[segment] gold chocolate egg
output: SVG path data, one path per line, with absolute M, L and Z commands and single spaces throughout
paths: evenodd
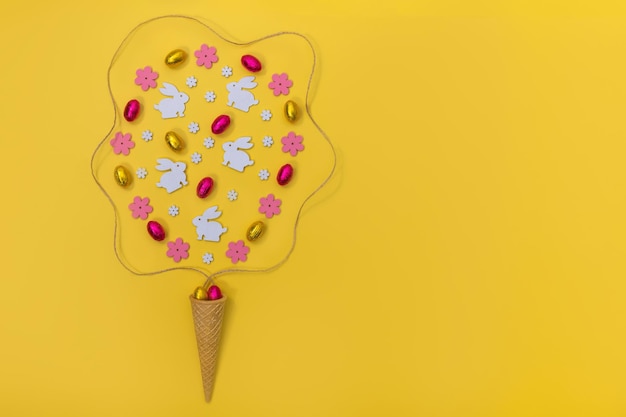
M 197 287 L 194 291 L 193 296 L 195 299 L 202 300 L 206 300 L 209 298 L 208 295 L 207 291 L 202 287 Z
M 284 114 L 288 121 L 293 122 L 297 119 L 298 113 L 298 108 L 295 102 L 289 100 L 285 103 L 284 108 Z
M 172 131 L 168 131 L 165 135 L 165 140 L 169 147 L 173 150 L 177 152 L 182 150 L 183 149 L 185 145 L 183 139 L 179 137 L 176 133 Z
M 167 54 L 165 58 L 165 63 L 170 67 L 175 67 L 179 65 L 185 61 L 187 55 L 186 52 L 180 49 L 176 49 Z
M 257 221 L 250 226 L 247 231 L 246 236 L 249 241 L 254 241 L 261 237 L 265 230 L 265 224 L 261 221 Z
M 114 177 L 117 184 L 123 187 L 125 187 L 130 184 L 132 178 L 130 174 L 126 168 L 120 165 L 115 168 L 114 173 Z

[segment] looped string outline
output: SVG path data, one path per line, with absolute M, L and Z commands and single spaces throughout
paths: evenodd
M 337 164 L 337 154 L 334 146 L 327 135 L 311 115 L 309 104 L 309 94 L 317 63 L 317 56 L 310 40 L 299 32 L 282 31 L 259 38 L 249 42 L 241 43 L 231 41 L 223 37 L 208 25 L 196 18 L 188 16 L 171 14 L 152 18 L 136 25 L 125 37 L 117 48 L 109 64 L 107 72 L 107 85 L 109 94 L 114 107 L 114 121 L 111 128 L 100 142 L 92 154 L 91 159 L 91 173 L 94 180 L 114 209 L 114 232 L 113 247 L 116 258 L 129 272 L 139 276 L 150 276 L 176 270 L 191 270 L 199 273 L 206 278 L 203 288 L 207 289 L 215 283 L 214 279 L 227 273 L 252 272 L 260 273 L 273 271 L 283 265 L 291 255 L 295 248 L 297 235 L 297 229 L 302 211 L 307 202 L 329 182 L 335 172 Z M 306 197 L 298 209 L 293 230 L 292 243 L 285 257 L 276 264 L 267 268 L 257 269 L 229 268 L 208 274 L 201 269 L 193 267 L 173 267 L 150 272 L 142 272 L 134 270 L 122 260 L 117 243 L 118 235 L 118 213 L 113 201 L 96 176 L 95 156 L 114 129 L 117 123 L 117 108 L 111 87 L 110 78 L 112 68 L 122 49 L 132 35 L 142 27 L 158 20 L 171 18 L 186 19 L 199 24 L 227 43 L 238 46 L 250 45 L 264 40 L 283 35 L 293 35 L 302 38 L 310 47 L 313 59 L 313 65 L 308 79 L 305 97 L 305 110 L 314 125 L 330 146 L 333 157 L 332 167 L 328 175 L 316 189 Z

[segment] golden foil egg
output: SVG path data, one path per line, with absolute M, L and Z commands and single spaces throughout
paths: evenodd
M 176 49 L 167 54 L 165 58 L 165 63 L 170 67 L 175 67 L 179 65 L 185 61 L 187 55 L 186 52 L 180 49 Z
M 193 296 L 195 299 L 202 300 L 206 300 L 209 298 L 208 295 L 207 291 L 202 287 L 197 287 L 194 291 Z
M 130 184 L 132 178 L 130 174 L 126 168 L 120 165 L 115 168 L 114 173 L 114 177 L 117 184 L 123 187 L 125 187 Z
M 265 230 L 265 224 L 261 221 L 257 221 L 250 226 L 247 231 L 246 236 L 249 241 L 254 241 L 261 237 Z
M 176 133 L 172 131 L 168 131 L 165 135 L 165 140 L 169 147 L 173 150 L 177 152 L 183 150 L 185 145 L 183 139 L 179 137 Z
M 285 103 L 284 108 L 284 114 L 288 121 L 292 122 L 296 121 L 298 114 L 298 108 L 295 102 L 289 100 Z

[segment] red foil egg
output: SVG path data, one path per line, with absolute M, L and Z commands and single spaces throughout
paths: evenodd
M 279 170 L 277 176 L 277 181 L 279 185 L 283 186 L 289 183 L 293 175 L 294 171 L 293 167 L 289 164 L 284 164 Z
M 212 124 L 211 129 L 214 134 L 220 134 L 224 132 L 228 127 L 230 124 L 231 120 L 229 116 L 227 115 L 221 115 L 216 118 Z
M 140 111 L 140 104 L 138 100 L 134 99 L 128 102 L 125 107 L 123 115 L 125 119 L 126 120 L 130 122 L 134 121 L 138 116 Z
M 208 292 L 208 299 L 211 300 L 217 300 L 222 298 L 222 294 L 220 289 L 217 285 L 213 285 L 209 287 Z
M 159 223 L 155 221 L 149 221 L 147 225 L 147 229 L 149 234 L 153 239 L 157 241 L 161 241 L 164 240 L 165 236 L 165 231 L 162 225 Z
M 196 191 L 199 198 L 205 198 L 209 195 L 213 188 L 214 182 L 212 178 L 210 177 L 205 177 L 199 181 Z
M 255 57 L 251 55 L 245 55 L 241 57 L 241 62 L 244 67 L 251 72 L 258 72 L 262 69 L 262 65 L 260 61 Z

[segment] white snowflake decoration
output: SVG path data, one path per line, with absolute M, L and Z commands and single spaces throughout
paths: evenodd
M 194 134 L 198 132 L 199 130 L 199 124 L 196 122 L 192 122 L 188 125 L 188 129 L 190 133 Z
M 202 160 L 202 156 L 200 153 L 196 152 L 194 152 L 191 156 L 191 161 L 195 164 L 197 164 L 201 162 Z
M 222 75 L 227 78 L 231 76 L 232 74 L 232 68 L 228 66 L 224 66 L 221 71 Z
M 267 147 L 271 147 L 273 144 L 273 138 L 270 136 L 265 136 L 262 141 L 263 145 L 263 146 Z
M 202 259 L 205 264 L 209 264 L 214 260 L 213 255 L 214 254 L 209 253 L 205 253 L 204 255 L 203 253 Z
M 234 201 L 238 198 L 238 194 L 234 189 L 229 191 L 228 192 L 227 196 L 229 200 L 230 201 Z
M 149 130 L 146 130 L 142 132 L 142 139 L 147 142 L 151 141 L 153 137 L 153 133 Z
M 174 217 L 178 215 L 179 214 L 179 210 L 178 206 L 174 205 L 173 205 L 169 207 L 168 212 L 170 216 Z
M 266 169 L 261 169 L 258 174 L 259 178 L 263 181 L 267 180 L 269 178 L 270 174 L 268 170 Z
M 136 172 L 137 178 L 141 179 L 145 179 L 147 175 L 147 171 L 146 168 L 141 167 L 139 168 L 138 168 Z
M 216 97 L 216 96 L 215 92 L 211 91 L 207 91 L 205 95 L 205 99 L 206 101 L 211 103 L 215 101 Z
M 262 110 L 261 115 L 262 120 L 267 121 L 271 120 L 272 114 L 270 110 L 264 109 L 266 110 Z
M 203 144 L 205 147 L 205 148 L 209 149 L 213 147 L 214 145 L 214 140 L 210 137 L 208 137 L 204 139 Z
M 197 79 L 193 76 L 189 76 L 188 78 L 187 76 L 186 83 L 187 87 L 191 88 L 196 87 L 197 83 Z

